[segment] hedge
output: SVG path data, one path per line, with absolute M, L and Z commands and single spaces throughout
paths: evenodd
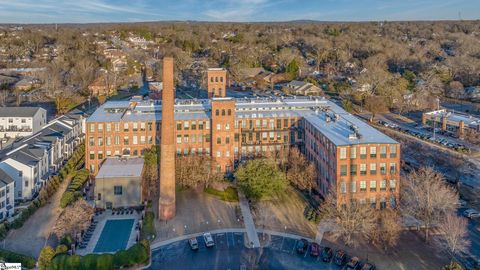
M 74 171 L 78 164 L 83 164 L 84 150 L 84 143 L 78 147 L 78 148 L 72 155 L 72 156 L 65 165 L 59 172 L 58 176 L 52 176 L 45 186 L 42 189 L 37 197 L 30 204 L 27 208 L 21 211 L 18 215 L 19 215 L 14 221 L 10 223 L 6 221 L 0 224 L 0 239 L 4 239 L 10 229 L 17 229 L 23 226 L 23 225 L 30 216 L 34 214 L 37 209 L 45 205 L 50 197 L 54 194 L 67 175 Z
M 141 232 L 141 238 L 143 239 L 147 239 L 147 240 L 155 238 L 156 232 L 154 224 L 155 216 L 154 218 L 154 213 L 150 211 L 149 211 L 145 213 L 144 223 L 143 224 Z
M 7 262 L 16 263 L 21 263 L 24 268 L 32 269 L 35 267 L 36 261 L 35 259 L 31 257 L 6 250 L 4 250 L 0 249 L 0 260 Z
M 150 251 L 149 241 L 143 240 L 126 250 L 120 251 L 114 254 L 91 254 L 84 256 L 62 254 L 54 257 L 48 269 L 51 270 L 78 269 L 83 270 L 106 270 L 123 268 L 146 264 L 149 261 Z
M 80 172 L 79 170 L 71 181 L 65 192 L 62 195 L 60 202 L 60 208 L 64 208 L 74 202 L 77 198 L 81 196 L 81 192 L 79 192 L 79 191 L 87 181 L 89 178 L 90 172 L 86 169 L 81 169 Z

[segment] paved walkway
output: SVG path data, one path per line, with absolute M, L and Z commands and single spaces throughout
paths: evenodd
M 245 197 L 240 191 L 239 194 L 240 206 L 243 217 L 245 227 L 248 239 L 248 243 L 251 243 L 250 247 L 260 247 L 260 242 L 250 209 L 248 200 Z
M 41 250 L 45 244 L 55 245 L 57 238 L 51 233 L 58 217 L 63 209 L 59 208 L 60 199 L 65 190 L 70 182 L 70 178 L 66 178 L 61 184 L 54 195 L 49 200 L 47 204 L 37 210 L 24 224 L 21 228 L 10 231 L 2 244 L 2 248 L 37 258 Z

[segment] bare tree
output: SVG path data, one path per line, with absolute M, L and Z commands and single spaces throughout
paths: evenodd
M 371 115 L 370 122 L 372 122 L 377 114 L 380 113 L 384 112 L 388 110 L 386 106 L 385 100 L 380 96 L 369 96 L 365 98 L 364 107 L 364 108 L 370 112 L 371 112 Z
M 447 213 L 439 224 L 438 229 L 440 233 L 438 237 L 438 242 L 440 246 L 448 252 L 451 257 L 451 260 L 453 260 L 455 254 L 466 251 L 470 245 L 470 241 L 467 239 L 468 235 L 467 225 L 468 225 L 467 221 L 465 218 L 457 216 L 455 213 Z
M 340 239 L 348 246 L 354 246 L 358 243 L 355 240 L 355 236 L 366 237 L 370 236 L 375 228 L 376 220 L 375 210 L 368 205 L 360 203 L 356 200 L 346 204 L 341 205 L 337 204 L 337 198 L 335 192 L 330 192 L 326 197 L 324 202 L 321 206 L 320 211 L 323 220 L 330 222 L 333 228 L 331 232 L 333 237 L 336 239 Z
M 286 170 L 287 172 L 287 179 L 295 186 L 300 189 L 310 191 L 316 186 L 316 182 L 315 182 L 317 174 L 315 166 L 309 161 L 305 157 L 298 148 L 295 147 L 290 149 L 288 157 L 288 161 Z
M 94 212 L 93 207 L 88 204 L 84 199 L 79 199 L 73 204 L 67 207 L 59 217 L 53 229 L 55 235 L 59 238 L 67 234 L 75 235 L 83 230 L 86 230 L 90 224 L 90 221 L 93 216 Z
M 376 227 L 373 231 L 371 237 L 372 241 L 380 244 L 384 251 L 397 245 L 400 234 L 402 230 L 401 221 L 398 211 L 394 209 L 389 208 L 381 210 L 377 214 L 378 219 L 377 222 Z
M 190 155 L 188 156 L 180 156 L 176 158 L 176 179 L 180 185 L 186 187 L 195 188 L 199 186 L 207 187 L 213 182 L 218 180 L 222 178 L 222 174 L 216 171 L 215 161 L 208 157 L 194 156 Z
M 435 171 L 430 167 L 423 167 L 410 173 L 409 173 L 402 182 L 403 186 L 401 195 L 404 213 L 412 216 L 423 223 L 425 230 L 425 241 L 428 241 L 429 231 L 432 226 L 438 224 L 443 216 L 453 211 L 458 200 L 457 194 L 452 188 L 448 186 L 442 174 Z

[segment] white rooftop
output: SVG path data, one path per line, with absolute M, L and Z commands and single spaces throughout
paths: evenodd
M 144 164 L 144 159 L 141 157 L 127 157 L 129 158 L 121 157 L 111 157 L 106 159 L 100 168 L 99 172 L 95 178 L 104 178 L 127 177 L 141 177 Z
M 480 118 L 475 117 L 471 115 L 459 113 L 442 109 L 443 110 L 439 110 L 426 113 L 428 115 L 430 115 L 434 117 L 439 117 L 441 118 L 445 116 L 447 117 L 447 120 L 454 122 L 458 122 L 463 121 L 466 127 L 467 126 L 473 128 L 477 128 L 480 124 Z

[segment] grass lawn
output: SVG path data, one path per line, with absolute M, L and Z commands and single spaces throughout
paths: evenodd
M 154 223 L 155 217 L 153 212 L 149 211 L 145 213 L 145 217 L 143 222 L 143 226 L 141 232 L 141 239 L 153 240 L 155 238 L 156 232 Z
M 222 191 L 212 188 L 208 187 L 210 188 L 206 188 L 205 191 L 206 193 L 215 196 L 224 201 L 231 202 L 237 202 L 239 201 L 237 189 L 233 187 L 229 187 Z

